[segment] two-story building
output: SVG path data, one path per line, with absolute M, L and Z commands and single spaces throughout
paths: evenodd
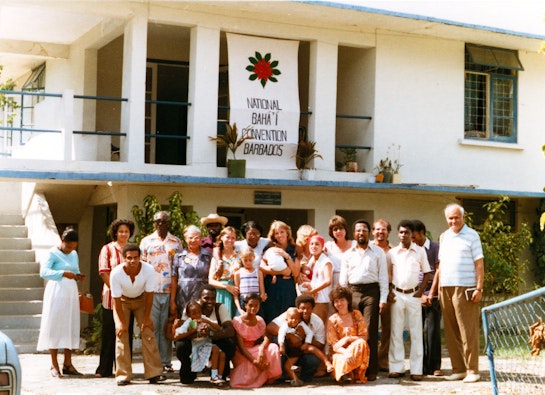
M 352 221 L 361 217 L 371 221 L 384 217 L 395 227 L 400 219 L 420 218 L 436 240 L 445 226 L 443 207 L 456 201 L 473 208 L 504 193 L 513 199 L 513 224 L 536 221 L 535 207 L 544 196 L 543 113 L 545 106 L 545 57 L 538 53 L 544 35 L 367 7 L 347 2 L 285 1 L 226 2 L 222 1 L 4 1 L 0 6 L 0 83 L 11 77 L 16 83 L 11 97 L 19 106 L 4 108 L 0 134 L 1 213 L 22 217 L 37 252 L 55 242 L 56 226 L 77 225 L 81 236 L 79 252 L 83 271 L 93 275 L 92 289 L 100 289 L 95 259 L 105 241 L 106 227 L 114 217 L 131 217 L 131 206 L 141 205 L 146 194 L 155 194 L 164 204 L 174 191 L 182 192 L 185 205 L 202 216 L 218 211 L 237 227 L 247 220 L 258 220 L 266 229 L 273 219 L 283 219 L 295 229 L 308 222 L 326 236 L 328 219 L 337 213 Z M 246 169 L 246 178 L 227 178 L 224 153 L 208 138 L 224 131 L 226 122 L 231 123 L 231 97 L 237 89 L 233 82 L 230 36 L 295 43 L 296 52 L 291 61 L 296 70 L 292 84 L 299 104 L 295 142 L 302 136 L 314 141 L 322 158 L 313 159 L 314 177 L 303 181 L 294 164 L 277 167 L 269 156 Z M 376 165 L 388 154 L 401 162 L 401 184 L 372 183 Z M 359 172 L 343 172 L 343 147 L 355 148 Z M 398 242 L 394 231 L 390 241 Z

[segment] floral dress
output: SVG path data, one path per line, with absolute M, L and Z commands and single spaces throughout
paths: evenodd
M 238 253 L 233 253 L 229 259 L 223 258 L 219 261 L 215 258 L 212 259 L 212 269 L 215 274 L 215 279 L 225 284 L 234 285 L 234 274 L 240 267 L 240 262 Z M 224 289 L 217 289 L 216 296 L 216 302 L 224 304 L 228 310 L 231 318 L 233 318 L 237 312 L 237 311 L 233 296 L 230 292 Z M 218 270 L 218 265 L 223 265 L 222 269 Z
M 172 270 L 172 276 L 177 277 L 177 287 L 176 302 L 179 314 L 182 314 L 187 303 L 191 300 L 197 300 L 199 296 L 198 293 L 203 284 L 208 284 L 208 275 L 212 258 L 211 253 L 204 249 L 201 249 L 198 255 L 191 254 L 185 248 L 182 252 L 178 253 L 174 256 Z
M 343 326 L 342 321 L 338 313 L 333 314 L 328 320 L 327 331 L 327 341 L 332 352 L 332 363 L 334 367 L 334 372 L 335 378 L 338 382 L 346 374 L 354 372 L 355 378 L 363 383 L 368 382 L 365 375 L 368 365 L 370 352 L 367 343 L 363 338 L 359 338 L 347 346 L 342 350 L 335 352 L 334 345 L 341 339 L 346 336 L 362 336 L 367 338 L 368 334 L 367 325 L 362 314 L 357 310 L 351 311 L 352 319 L 352 325 L 348 327 Z

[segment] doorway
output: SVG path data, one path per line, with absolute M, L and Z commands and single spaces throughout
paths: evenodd
M 186 164 L 187 156 L 186 152 L 187 146 L 187 104 L 188 96 L 188 87 L 189 67 L 187 63 L 165 64 L 158 62 L 148 62 L 146 73 L 146 163 L 184 165 Z

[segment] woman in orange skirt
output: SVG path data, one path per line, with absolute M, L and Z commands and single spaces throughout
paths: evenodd
M 367 382 L 365 374 L 369 361 L 369 348 L 366 341 L 368 337 L 367 325 L 363 316 L 358 310 L 353 310 L 352 305 L 352 295 L 349 289 L 338 285 L 330 292 L 330 297 L 336 312 L 328 319 L 327 330 L 327 339 L 332 355 L 332 360 L 335 378 L 338 382 L 347 380 L 364 383 Z

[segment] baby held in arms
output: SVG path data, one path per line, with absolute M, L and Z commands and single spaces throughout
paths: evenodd
M 264 252 L 263 258 L 267 263 L 271 270 L 276 272 L 280 272 L 284 270 L 288 267 L 286 262 L 285 255 L 288 255 L 282 248 L 278 247 L 270 247 Z M 273 277 L 272 283 L 276 283 L 276 276 Z

